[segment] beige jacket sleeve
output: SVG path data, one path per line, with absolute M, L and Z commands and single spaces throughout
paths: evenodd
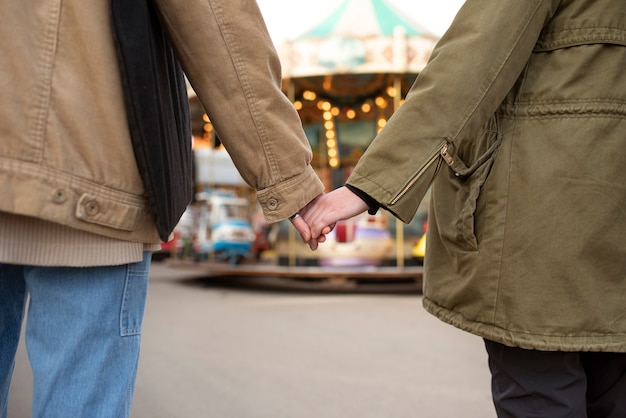
M 421 201 L 411 192 L 411 187 L 423 166 L 445 144 L 473 137 L 498 107 L 515 83 L 527 62 L 544 25 L 555 12 L 561 0 L 467 0 L 457 15 L 449 29 L 438 43 L 428 64 L 416 80 L 405 102 L 376 137 L 355 168 L 347 182 L 365 192 L 403 221 L 410 222 Z
M 323 191 L 323 186 L 311 166 L 312 153 L 296 110 L 281 90 L 281 69 L 279 59 L 255 0 L 156 0 L 166 26 L 185 72 L 217 131 L 221 140 L 245 181 L 258 192 L 257 196 L 267 221 L 274 222 L 292 215 Z

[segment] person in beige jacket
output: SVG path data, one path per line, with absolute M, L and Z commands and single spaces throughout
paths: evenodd
M 314 238 L 329 232 L 335 222 L 380 206 L 407 223 L 412 219 L 422 196 L 417 191 L 432 179 L 421 174 L 430 161 L 440 165 L 432 186 L 424 272 L 423 305 L 428 311 L 443 321 L 483 338 L 488 351 L 494 403 L 499 417 L 626 417 L 626 179 L 623 174 L 626 145 L 626 1 L 616 0 L 467 0 L 434 50 L 431 59 L 414 84 L 405 101 L 366 151 L 344 186 L 325 195 L 299 213 L 309 224 Z
M 112 28 L 109 0 L 33 0 L 27 2 L 0 0 L 0 11 L 5 21 L 0 27 L 0 198 L 0 417 L 6 417 L 8 393 L 27 295 L 30 299 L 26 340 L 34 378 L 33 417 L 121 417 L 129 415 L 135 379 L 151 250 L 156 249 L 170 230 L 156 227 L 158 215 L 147 198 L 174 200 L 163 191 L 151 196 L 144 183 L 150 175 L 140 168 L 132 142 L 126 100 Z M 323 192 L 323 186 L 310 165 L 312 154 L 296 111 L 281 90 L 281 66 L 255 0 L 157 0 L 145 2 L 154 10 L 179 61 L 243 178 L 255 189 L 267 223 L 286 219 Z M 186 156 L 190 154 L 190 137 L 176 144 Z M 293 222 L 307 239 L 308 228 L 301 219 Z M 182 198 L 174 202 L 180 207 L 188 203 Z

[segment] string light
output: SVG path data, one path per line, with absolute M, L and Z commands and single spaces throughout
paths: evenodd
M 310 101 L 314 101 L 317 97 L 316 93 L 312 91 L 306 90 L 308 91 L 304 91 L 302 95 L 303 97 L 303 99 Z
M 383 129 L 392 113 L 404 102 L 399 85 L 384 86 L 374 95 L 359 99 L 355 97 L 355 102 L 337 103 L 336 99 L 331 99 L 327 96 L 321 96 L 311 90 L 304 90 L 299 98 L 294 101 L 294 106 L 300 114 L 304 124 L 318 123 L 321 115 L 321 134 L 324 140 L 320 146 L 327 148 L 319 151 L 327 153 L 327 158 L 323 160 L 330 168 L 337 168 L 341 166 L 343 157 L 351 164 L 358 158 L 358 150 L 354 149 L 349 155 L 341 157 L 340 153 L 337 129 L 338 129 L 337 121 L 347 121 L 362 120 L 371 122 L 374 126 L 376 134 Z M 322 83 L 322 92 L 332 92 L 332 77 L 325 77 Z
M 379 118 L 377 122 L 377 132 L 379 132 L 386 125 L 387 121 L 385 118 Z

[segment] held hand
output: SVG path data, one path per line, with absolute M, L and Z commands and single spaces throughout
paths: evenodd
M 318 244 L 323 242 L 326 240 L 326 236 L 333 228 L 326 227 L 327 231 L 323 231 L 316 239 L 312 239 L 310 230 L 308 225 L 299 213 L 289 218 L 292 224 L 296 229 L 299 233 L 303 241 L 308 244 L 311 250 L 317 250 Z
M 303 241 L 307 243 L 311 240 L 311 234 L 310 229 L 308 225 L 300 215 L 301 214 L 297 213 L 289 218 L 292 224 L 296 229 L 299 233 Z
M 303 242 L 307 243 L 312 250 L 316 250 L 319 243 L 326 241 L 326 234 L 333 229 L 328 227 L 327 232 L 324 232 L 314 239 L 312 237 L 310 229 L 308 225 L 299 213 L 296 214 L 289 218 L 289 219 L 300 235 Z M 320 195 L 311 202 L 313 202 L 317 199 L 323 195 Z
M 359 197 L 344 186 L 334 190 L 324 195 L 319 196 L 308 204 L 300 211 L 300 215 L 307 224 L 309 229 L 310 238 L 307 242 L 312 250 L 317 249 L 317 243 L 325 241 L 325 235 L 332 231 L 336 223 L 341 220 L 345 220 L 364 212 L 368 209 L 367 204 Z

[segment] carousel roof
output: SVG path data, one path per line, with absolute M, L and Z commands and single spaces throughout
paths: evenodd
M 281 50 L 281 58 L 285 77 L 292 78 L 338 74 L 419 73 L 425 65 L 438 38 L 410 20 L 403 12 L 393 7 L 385 0 L 344 0 L 321 23 L 294 39 L 283 43 Z
M 433 36 L 418 24 L 405 17 L 403 12 L 396 9 L 384 0 L 343 0 L 339 6 L 323 22 L 296 38 L 300 40 L 314 38 L 320 39 L 336 36 L 363 38 L 381 36 L 392 36 L 397 27 L 403 28 L 407 36 Z

